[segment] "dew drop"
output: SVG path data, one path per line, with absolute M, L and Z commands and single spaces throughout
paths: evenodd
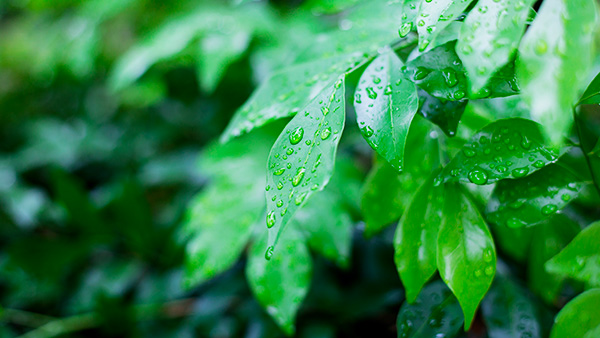
M 304 134 L 304 129 L 301 127 L 297 127 L 297 128 L 293 130 L 290 134 L 289 139 L 290 139 L 290 143 L 294 145 L 299 143 L 302 139 Z
M 277 170 L 273 173 L 275 174 L 273 175 L 280 176 L 285 172 L 285 168 L 281 168 Z
M 269 246 L 266 251 L 265 254 L 265 258 L 266 260 L 270 260 L 272 258 L 273 254 L 274 248 L 273 246 Z
M 548 204 L 541 208 L 541 210 L 542 214 L 546 215 L 550 215 L 555 213 L 558 209 L 558 208 L 556 205 L 552 204 Z
M 527 167 L 523 167 L 519 168 L 513 169 L 511 173 L 512 173 L 513 177 L 518 178 L 520 178 L 526 176 L 529 172 L 529 168 Z
M 372 87 L 367 87 L 366 89 L 368 97 L 373 100 L 377 98 L 377 94 Z
M 266 223 L 268 228 L 272 228 L 275 224 L 276 218 L 274 210 L 273 210 L 269 212 L 266 219 Z
M 294 186 L 298 186 L 301 182 L 304 177 L 305 172 L 305 168 L 302 167 L 301 169 L 300 167 L 297 173 L 292 180 L 292 185 Z
M 321 138 L 322 140 L 326 140 L 331 134 L 331 129 L 330 127 L 326 127 L 321 133 Z
M 480 185 L 486 184 L 488 180 L 488 177 L 485 171 L 477 169 L 474 169 L 468 173 L 468 177 L 469 181 L 475 184 Z

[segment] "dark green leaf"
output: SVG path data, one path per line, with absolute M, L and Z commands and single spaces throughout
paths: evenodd
M 441 276 L 460 302 L 465 318 L 465 330 L 470 327 L 478 305 L 490 287 L 496 270 L 496 253 L 492 237 L 483 218 L 470 198 L 466 195 L 458 185 L 452 184 L 446 184 L 446 198 L 444 202 L 443 216 L 438 236 L 437 253 L 437 265 Z
M 390 50 L 379 56 L 366 68 L 359 81 L 355 94 L 354 106 L 356 111 L 359 127 L 367 142 L 397 170 L 401 171 L 403 167 L 405 143 L 411 122 L 418 109 L 419 105 L 416 87 L 413 83 L 404 79 L 399 71 L 403 64 L 393 51 Z
M 565 337 L 576 338 L 590 338 L 594 337 L 592 334 L 600 329 L 600 311 L 598 311 L 598 305 L 600 302 L 600 289 L 592 289 L 581 294 L 567 304 L 559 313 L 555 319 L 555 323 L 552 329 L 550 338 L 561 338 Z
M 544 137 L 538 124 L 529 120 L 518 118 L 509 118 L 495 121 L 478 131 L 444 169 L 438 178 L 442 182 L 452 181 L 469 182 L 480 185 L 491 184 L 506 178 L 519 178 L 534 172 L 557 160 L 559 156 L 546 146 Z
M 442 221 L 442 213 L 444 193 L 443 186 L 433 187 L 433 176 L 418 189 L 398 224 L 394 238 L 395 260 L 396 266 L 406 291 L 407 300 L 412 303 L 416 298 L 424 284 L 430 279 L 437 269 L 436 260 L 437 245 L 439 226 Z
M 582 95 L 578 104 L 600 104 L 600 72 L 588 86 L 583 95 Z
M 431 0 L 429 1 L 422 1 L 420 5 L 419 14 L 416 19 L 417 25 L 417 29 L 419 36 L 419 49 L 424 50 L 436 37 L 441 32 L 453 21 L 457 19 L 469 5 L 473 0 L 463 0 L 459 1 L 451 0 Z
M 572 278 L 583 282 L 589 287 L 600 287 L 600 222 L 595 222 L 578 234 L 562 251 L 547 262 L 545 266 L 547 271 L 560 276 Z
M 454 136 L 456 132 L 459 122 L 467 104 L 467 100 L 451 101 L 439 99 L 431 95 L 424 90 L 420 89 L 418 91 L 421 108 L 420 108 L 419 113 L 426 118 L 437 125 L 449 136 Z
M 512 258 L 520 262 L 525 262 L 529 256 L 529 250 L 533 237 L 534 228 L 528 228 L 524 227 L 518 228 L 510 228 L 503 225 L 498 225 L 492 222 L 491 227 L 495 241 L 503 253 Z
M 515 228 L 534 225 L 548 218 L 563 208 L 573 199 L 578 196 L 583 184 L 570 170 L 559 164 L 553 164 L 526 177 L 512 180 L 502 180 L 497 184 L 492 197 L 488 204 L 486 212 L 489 220 L 497 224 Z
M 345 124 L 345 111 L 344 82 L 342 78 L 333 83 L 310 103 L 304 111 L 300 111 L 287 125 L 274 144 L 269 155 L 266 192 L 267 202 L 267 212 L 266 223 L 269 230 L 269 251 L 273 250 L 279 236 L 300 205 L 307 201 L 313 193 L 321 190 L 326 186 L 333 172 L 337 147 Z
M 503 277 L 499 277 L 494 282 L 489 292 L 482 302 L 482 314 L 486 325 L 489 338 L 500 338 L 521 337 L 538 338 L 542 337 L 542 330 L 538 312 L 536 305 L 523 288 L 507 278 Z
M 466 68 L 470 82 L 470 91 L 476 93 L 482 90 L 497 70 L 508 63 L 519 45 L 520 39 L 524 32 L 526 23 L 534 0 L 509 0 L 505 1 L 485 0 L 480 0 L 467 16 L 462 27 L 457 45 L 457 52 Z
M 424 287 L 414 303 L 414 304 L 405 303 L 401 308 L 397 318 L 397 324 L 398 338 L 440 337 L 454 337 L 459 331 L 464 320 L 457 299 L 442 281 L 435 281 Z
M 594 0 L 571 1 L 567 0 L 548 0 L 543 2 L 533 23 L 524 36 L 519 49 L 517 71 L 525 102 L 531 107 L 531 116 L 545 127 L 552 142 L 557 144 L 562 142 L 563 135 L 569 131 L 573 122 L 572 108 L 585 84 L 592 63 L 594 31 L 598 21 L 597 8 Z

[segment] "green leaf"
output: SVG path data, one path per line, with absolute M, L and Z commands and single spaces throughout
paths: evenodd
M 550 338 L 561 338 L 565 337 L 576 338 L 582 338 L 595 337 L 589 334 L 600 330 L 600 313 L 598 310 L 598 305 L 600 302 L 600 289 L 592 289 L 581 294 L 569 302 L 565 306 L 556 316 L 554 325 L 551 332 Z
M 417 16 L 420 3 L 424 0 L 401 0 L 402 14 L 400 18 L 400 24 L 398 30 L 400 37 L 404 37 L 408 35 L 412 31 L 416 28 L 415 20 Z
M 478 305 L 490 287 L 496 270 L 496 253 L 492 237 L 483 218 L 470 198 L 462 192 L 460 186 L 453 184 L 446 184 L 446 196 L 450 197 L 445 199 L 442 220 L 438 236 L 437 265 L 442 278 L 450 288 L 461 304 L 465 318 L 465 330 L 470 327 Z
M 600 287 L 600 221 L 592 224 L 579 233 L 562 251 L 545 264 L 546 270 L 551 273 L 564 277 L 569 277 L 584 282 L 589 288 L 596 287 Z
M 524 289 L 506 277 L 501 277 L 496 279 L 487 295 L 482 302 L 481 307 L 484 321 L 488 330 L 487 333 L 490 338 L 525 337 L 540 338 L 543 336 L 538 312 L 535 304 L 533 300 Z
M 549 136 L 553 143 L 561 143 L 563 135 L 569 132 L 573 121 L 572 109 L 587 78 L 592 64 L 594 31 L 597 26 L 597 8 L 593 0 L 572 1 L 568 0 L 547 0 L 542 3 L 535 20 L 526 33 L 519 48 L 519 57 L 517 67 L 519 82 L 522 88 L 523 99 L 531 107 L 531 115 L 546 128 Z
M 464 320 L 461 310 L 456 298 L 442 281 L 435 281 L 424 287 L 414 304 L 404 303 L 401 308 L 397 318 L 397 329 L 399 338 L 438 337 L 454 337 L 459 331 Z
M 482 90 L 497 70 L 509 62 L 518 47 L 521 37 L 525 30 L 525 26 L 534 0 L 509 0 L 505 1 L 485 0 L 480 0 L 467 16 L 462 26 L 457 46 L 457 52 L 467 71 L 471 86 L 470 91 L 476 93 Z
M 261 305 L 287 335 L 292 335 L 295 331 L 294 321 L 299 307 L 307 294 L 310 284 L 312 272 L 312 263 L 310 254 L 302 236 L 296 229 L 291 229 L 280 236 L 281 249 L 275 252 L 269 261 L 265 260 L 264 249 L 267 244 L 267 237 L 264 233 L 251 247 L 249 252 L 248 263 L 246 267 L 246 276 L 250 288 Z
M 295 115 L 297 112 L 306 110 L 308 105 L 318 97 L 324 97 L 334 81 L 344 74 L 350 71 L 365 59 L 362 54 L 342 55 L 300 64 L 286 69 L 273 75 L 256 90 L 249 99 L 236 113 L 221 137 L 221 142 L 226 142 L 233 138 L 248 132 L 256 128 L 275 120 Z
M 443 186 L 433 187 L 433 176 L 420 187 L 415 194 L 410 204 L 404 213 L 396 229 L 394 240 L 395 258 L 396 267 L 406 290 L 406 298 L 410 303 L 414 302 L 423 286 L 437 270 L 436 259 L 437 245 L 439 226 L 443 216 L 442 212 L 444 192 Z
M 553 303 L 560 292 L 563 284 L 564 278 L 549 273 L 545 270 L 544 265 L 548 260 L 554 256 L 572 240 L 580 230 L 579 225 L 562 214 L 557 214 L 533 228 L 531 246 L 528 252 L 529 259 L 528 266 L 528 285 L 531 290 L 541 297 L 548 303 Z
M 469 182 L 480 185 L 491 184 L 505 178 L 519 178 L 534 172 L 557 160 L 559 156 L 545 145 L 545 140 L 539 125 L 532 121 L 519 118 L 508 118 L 494 121 L 480 130 L 464 145 L 462 149 L 450 162 L 439 176 L 439 180 L 443 182 Z
M 372 148 L 382 156 L 397 170 L 401 171 L 403 167 L 405 143 L 411 122 L 418 109 L 419 105 L 416 86 L 411 82 L 404 79 L 399 71 L 403 64 L 393 51 L 389 50 L 378 57 L 369 65 L 361 76 L 355 94 L 354 106 L 356 111 L 358 124 L 364 137 Z
M 180 231 L 180 237 L 187 240 L 185 248 L 185 278 L 184 282 L 187 287 L 193 287 L 213 277 L 231 267 L 237 260 L 244 249 L 255 225 L 264 213 L 264 176 L 266 171 L 264 165 L 273 137 L 260 130 L 254 133 L 225 144 L 214 144 L 208 147 L 201 157 L 200 166 L 202 171 L 210 175 L 213 180 L 208 187 L 195 196 L 188 209 Z M 245 151 L 246 156 L 238 156 Z
M 440 131 L 418 115 L 412 122 L 407 139 L 407 149 L 420 149 L 419 152 L 411 151 L 407 152 L 405 158 L 405 168 L 401 174 L 389 165 L 384 159 L 376 158 L 374 165 L 365 181 L 362 190 L 361 209 L 365 224 L 365 235 L 369 237 L 374 235 L 380 231 L 386 226 L 398 220 L 412 199 L 414 191 L 425 182 L 433 170 L 437 169 L 441 163 L 440 142 L 442 137 Z
M 436 98 L 425 91 L 419 88 L 418 92 L 421 107 L 418 113 L 440 127 L 448 136 L 454 136 L 456 133 L 460 119 L 467 105 L 468 100 L 450 101 Z
M 419 36 L 419 49 L 424 50 L 436 37 L 441 32 L 453 21 L 457 19 L 469 5 L 473 0 L 463 0 L 459 1 L 451 0 L 432 0 L 430 1 L 422 1 L 420 5 L 419 12 L 417 19 L 417 29 Z
M 288 124 L 278 138 L 272 148 L 268 158 L 268 168 L 266 192 L 267 202 L 267 212 L 266 223 L 269 230 L 269 247 L 267 252 L 272 252 L 279 236 L 296 211 L 314 192 L 322 190 L 327 184 L 333 172 L 337 147 L 345 124 L 345 111 L 344 82 L 341 78 L 334 83 L 330 83 L 329 87 L 313 100 L 304 110 L 299 112 Z
M 345 206 L 341 197 L 329 185 L 323 192 L 316 194 L 303 206 L 298 210 L 291 223 L 293 228 L 300 229 L 306 238 L 309 246 L 315 251 L 320 253 L 325 257 L 342 267 L 347 267 L 349 262 L 352 238 L 353 223 L 352 219 Z
M 600 104 L 600 72 L 592 81 L 587 88 L 584 93 L 579 100 L 578 104 Z
M 199 82 L 204 91 L 208 93 L 212 93 L 224 74 L 228 66 L 235 61 L 242 55 L 249 45 L 251 38 L 251 33 L 239 27 L 238 29 L 230 30 L 226 32 L 221 31 L 208 33 L 202 38 L 199 44 L 198 59 L 198 72 Z
M 490 226 L 496 243 L 497 243 L 500 250 L 499 251 L 516 260 L 519 262 L 525 262 L 529 257 L 529 250 L 533 237 L 534 228 L 528 228 L 524 227 L 518 228 L 510 228 L 503 225 L 498 225 L 493 222 Z
M 563 208 L 573 199 L 578 196 L 583 184 L 570 170 L 559 164 L 553 164 L 526 177 L 512 180 L 503 180 L 497 183 L 486 210 L 487 218 L 492 222 L 514 228 L 519 227 L 535 225 L 548 218 Z

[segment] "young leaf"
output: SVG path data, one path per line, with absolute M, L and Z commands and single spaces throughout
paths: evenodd
M 527 252 L 529 258 L 528 267 L 528 285 L 531 290 L 542 298 L 548 303 L 553 303 L 560 292 L 565 278 L 548 273 L 543 266 L 548 260 L 554 256 L 572 240 L 580 230 L 579 225 L 567 217 L 561 214 L 557 214 L 533 228 L 528 228 L 532 230 L 532 240 L 530 249 Z
M 578 104 L 600 104 L 600 72 L 593 80 L 589 85 L 580 99 Z
M 531 115 L 546 128 L 549 136 L 553 143 L 561 143 L 563 135 L 569 131 L 573 122 L 572 108 L 579 96 L 579 92 L 585 84 L 592 63 L 594 30 L 597 26 L 597 8 L 594 0 L 571 1 L 567 0 L 547 0 L 542 3 L 535 20 L 526 33 L 520 45 L 517 71 L 524 101 L 531 107 Z
M 526 291 L 514 282 L 504 277 L 496 279 L 481 305 L 483 318 L 488 329 L 488 336 L 492 338 L 519 337 L 542 338 L 542 329 L 536 305 Z
M 369 65 L 361 76 L 355 94 L 354 106 L 356 111 L 358 124 L 364 137 L 372 148 L 387 160 L 396 170 L 401 171 L 403 166 L 405 144 L 411 122 L 418 109 L 419 105 L 416 86 L 412 82 L 404 80 L 399 69 L 404 65 L 393 51 L 389 50 L 378 57 Z
M 512 180 L 502 180 L 496 185 L 493 195 L 488 204 L 486 212 L 488 219 L 492 222 L 514 228 L 534 225 L 546 219 L 563 208 L 573 199 L 578 196 L 583 184 L 570 170 L 559 164 L 553 164 L 526 177 Z
M 312 263 L 310 254 L 302 236 L 296 229 L 291 229 L 281 236 L 281 249 L 274 253 L 270 261 L 265 260 L 264 249 L 267 243 L 266 235 L 260 236 L 259 240 L 252 245 L 249 252 L 248 263 L 246 267 L 246 277 L 252 291 L 261 305 L 287 335 L 292 335 L 296 329 L 294 323 L 297 311 L 309 289 L 312 272 Z
M 559 156 L 546 146 L 544 137 L 538 124 L 529 120 L 519 118 L 500 119 L 489 124 L 475 134 L 464 146 L 462 151 L 458 153 L 444 169 L 439 178 L 441 182 L 453 181 L 469 182 L 480 185 L 495 183 L 499 180 L 509 178 L 519 178 L 536 171 L 557 160 Z
M 452 101 L 439 99 L 431 95 L 424 90 L 420 89 L 418 90 L 420 105 L 419 114 L 437 125 L 449 136 L 454 136 L 456 132 L 461 117 L 467 105 L 468 100 Z
M 524 32 L 526 23 L 534 0 L 509 0 L 505 1 L 487 0 L 480 0 L 469 13 L 462 26 L 457 46 L 457 52 L 467 71 L 471 86 L 470 91 L 476 93 L 482 90 L 492 76 L 498 69 L 507 64 L 519 45 L 520 39 Z
M 221 137 L 221 142 L 226 142 L 233 138 L 248 132 L 253 129 L 278 119 L 291 116 L 302 110 L 306 110 L 308 105 L 318 97 L 323 97 L 330 87 L 331 83 L 363 61 L 365 57 L 361 54 L 342 55 L 324 59 L 320 59 L 291 67 L 273 75 L 255 91 L 249 99 L 236 113 Z
M 337 146 L 344 128 L 345 112 L 344 82 L 341 78 L 333 83 L 310 103 L 304 110 L 299 112 L 287 125 L 274 144 L 269 155 L 266 192 L 267 202 L 267 212 L 266 223 L 269 230 L 269 246 L 266 257 L 272 252 L 279 236 L 296 211 L 314 192 L 322 190 L 327 184 L 333 172 Z
M 436 37 L 442 31 L 453 21 L 457 19 L 469 5 L 474 0 L 463 0 L 459 1 L 453 0 L 431 0 L 421 2 L 417 19 L 417 29 L 419 36 L 419 49 L 424 50 Z
M 409 34 L 412 30 L 416 28 L 415 23 L 415 19 L 418 13 L 419 5 L 422 0 L 401 0 L 402 14 L 400 20 L 400 24 L 398 32 L 400 37 L 404 37 Z
M 438 236 L 437 251 L 437 265 L 442 278 L 450 288 L 460 303 L 465 317 L 465 330 L 470 327 L 478 305 L 490 287 L 496 270 L 496 253 L 492 237 L 483 218 L 470 198 L 463 193 L 457 184 L 446 184 L 446 194 L 441 225 Z
M 436 259 L 438 233 L 443 216 L 442 212 L 444 192 L 443 186 L 433 187 L 433 176 L 418 189 L 399 223 L 394 237 L 395 261 L 397 269 L 406 290 L 406 297 L 408 302 L 413 303 L 423 286 L 437 270 Z
M 589 287 L 600 287 L 600 221 L 592 224 L 579 233 L 562 251 L 545 264 L 546 270 L 549 272 L 560 276 L 573 278 L 583 282 Z
M 555 319 L 550 338 L 561 338 L 565 337 L 576 338 L 589 338 L 596 337 L 590 333 L 598 332 L 600 325 L 600 313 L 598 310 L 598 305 L 600 302 L 600 289 L 592 289 L 581 294 L 569 302 L 565 306 L 558 314 Z
M 425 286 L 417 298 L 414 304 L 407 302 L 403 304 L 397 318 L 397 329 L 399 338 L 440 337 L 454 337 L 459 331 L 464 320 L 461 310 L 456 298 L 443 282 L 438 280 Z

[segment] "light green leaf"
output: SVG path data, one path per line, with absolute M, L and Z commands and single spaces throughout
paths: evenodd
M 403 304 L 397 318 L 397 329 L 399 338 L 441 337 L 453 337 L 459 332 L 464 319 L 459 305 L 456 298 L 443 282 L 438 280 L 425 286 L 414 304 L 407 302 Z
M 545 140 L 541 130 L 541 126 L 530 120 L 518 118 L 495 120 L 480 130 L 463 146 L 462 151 L 458 153 L 444 169 L 439 178 L 439 182 L 469 182 L 480 185 L 495 183 L 499 180 L 509 178 L 519 178 L 534 172 L 557 160 L 559 154 L 545 145 Z
M 545 127 L 552 142 L 557 144 L 562 142 L 563 135 L 569 132 L 573 121 L 572 109 L 578 98 L 587 78 L 592 64 L 594 31 L 597 26 L 597 7 L 594 0 L 548 0 L 543 2 L 533 23 L 524 36 L 519 49 L 517 71 L 524 101 L 531 107 L 531 116 Z
M 267 244 L 267 237 L 265 233 L 252 245 L 249 252 L 248 263 L 246 267 L 246 276 L 250 288 L 261 305 L 287 335 L 292 335 L 295 331 L 295 320 L 296 314 L 309 289 L 312 272 L 312 263 L 310 254 L 302 236 L 296 229 L 291 229 L 281 236 L 280 245 L 281 250 L 276 251 L 269 261 L 265 260 L 264 249 Z
M 600 104 L 600 72 L 588 86 L 578 103 L 579 104 Z
M 250 42 L 251 36 L 250 32 L 240 28 L 239 29 L 225 33 L 223 31 L 211 32 L 203 36 L 199 44 L 198 59 L 198 72 L 199 82 L 201 86 L 206 93 L 212 93 L 225 73 L 229 65 L 237 60 L 244 52 L 247 48 Z
M 432 0 L 430 1 L 422 1 L 419 10 L 419 14 L 416 19 L 417 25 L 417 29 L 419 36 L 419 49 L 424 50 L 436 37 L 441 32 L 453 21 L 457 19 L 469 5 L 474 0 L 463 0 L 459 1 L 453 0 Z
M 410 204 L 398 224 L 394 238 L 395 260 L 396 266 L 406 291 L 407 302 L 413 303 L 424 284 L 430 279 L 437 269 L 436 260 L 438 233 L 443 216 L 442 212 L 444 192 L 443 186 L 433 187 L 433 175 L 417 190 Z
M 563 208 L 573 199 L 578 196 L 583 184 L 570 170 L 559 164 L 553 164 L 526 177 L 512 180 L 503 180 L 498 183 L 488 204 L 486 212 L 487 218 L 492 222 L 514 228 L 535 225 L 548 218 Z
M 495 72 L 510 61 L 518 46 L 525 29 L 525 25 L 529 15 L 534 0 L 508 0 L 504 1 L 490 0 L 480 0 L 467 16 L 461 29 L 460 36 L 456 48 L 459 56 L 466 68 L 470 82 L 470 91 L 476 93 L 482 90 Z
M 233 138 L 248 132 L 253 129 L 278 119 L 295 115 L 297 112 L 306 110 L 308 104 L 318 97 L 323 97 L 333 82 L 345 73 L 350 71 L 365 59 L 362 54 L 342 55 L 300 64 L 286 69 L 273 75 L 254 92 L 250 98 L 236 113 L 221 137 L 221 142 L 226 142 Z
M 354 106 L 356 111 L 358 124 L 364 137 L 372 148 L 387 160 L 396 170 L 401 171 L 403 167 L 405 143 L 411 122 L 418 109 L 419 104 L 416 86 L 411 82 L 404 79 L 399 71 L 403 64 L 393 51 L 389 50 L 375 59 L 366 69 L 360 79 L 355 94 Z
M 550 338 L 561 338 L 565 337 L 574 338 L 588 338 L 592 332 L 598 332 L 600 325 L 600 311 L 598 311 L 598 305 L 600 302 L 600 289 L 592 289 L 581 294 L 569 302 L 559 313 L 556 317 L 551 331 Z
M 459 186 L 455 184 L 446 184 L 446 196 L 444 204 L 443 215 L 438 237 L 437 250 L 437 265 L 442 278 L 450 288 L 461 304 L 465 318 L 465 330 L 470 327 L 478 305 L 490 287 L 496 270 L 496 253 L 492 237 L 483 218 L 470 198 L 466 196 Z
M 269 230 L 269 247 L 266 252 L 272 253 L 274 246 L 283 230 L 298 208 L 309 199 L 312 194 L 323 189 L 327 184 L 333 172 L 337 147 L 345 124 L 345 111 L 344 82 L 341 78 L 334 83 L 333 82 L 303 110 L 298 113 L 288 124 L 278 138 L 272 148 L 268 158 L 267 191 L 267 210 L 266 223 Z
M 551 273 L 564 277 L 569 277 L 583 282 L 589 287 L 600 287 L 600 222 L 595 222 L 581 232 L 558 254 L 545 264 L 546 270 Z
M 489 338 L 527 337 L 532 338 L 542 338 L 542 329 L 538 312 L 535 304 L 533 300 L 524 289 L 506 277 L 501 277 L 496 279 L 481 305 L 483 317 L 486 325 Z
M 415 20 L 417 16 L 420 4 L 424 0 L 401 0 L 402 14 L 400 18 L 400 25 L 398 30 L 400 37 L 404 37 L 416 28 Z
M 532 232 L 532 240 L 530 249 L 527 252 L 529 258 L 528 267 L 528 285 L 531 290 L 538 295 L 548 303 L 553 303 L 560 292 L 565 278 L 550 274 L 545 270 L 544 265 L 548 260 L 554 256 L 572 240 L 580 230 L 580 226 L 562 214 L 557 214 L 533 228 L 529 228 Z

